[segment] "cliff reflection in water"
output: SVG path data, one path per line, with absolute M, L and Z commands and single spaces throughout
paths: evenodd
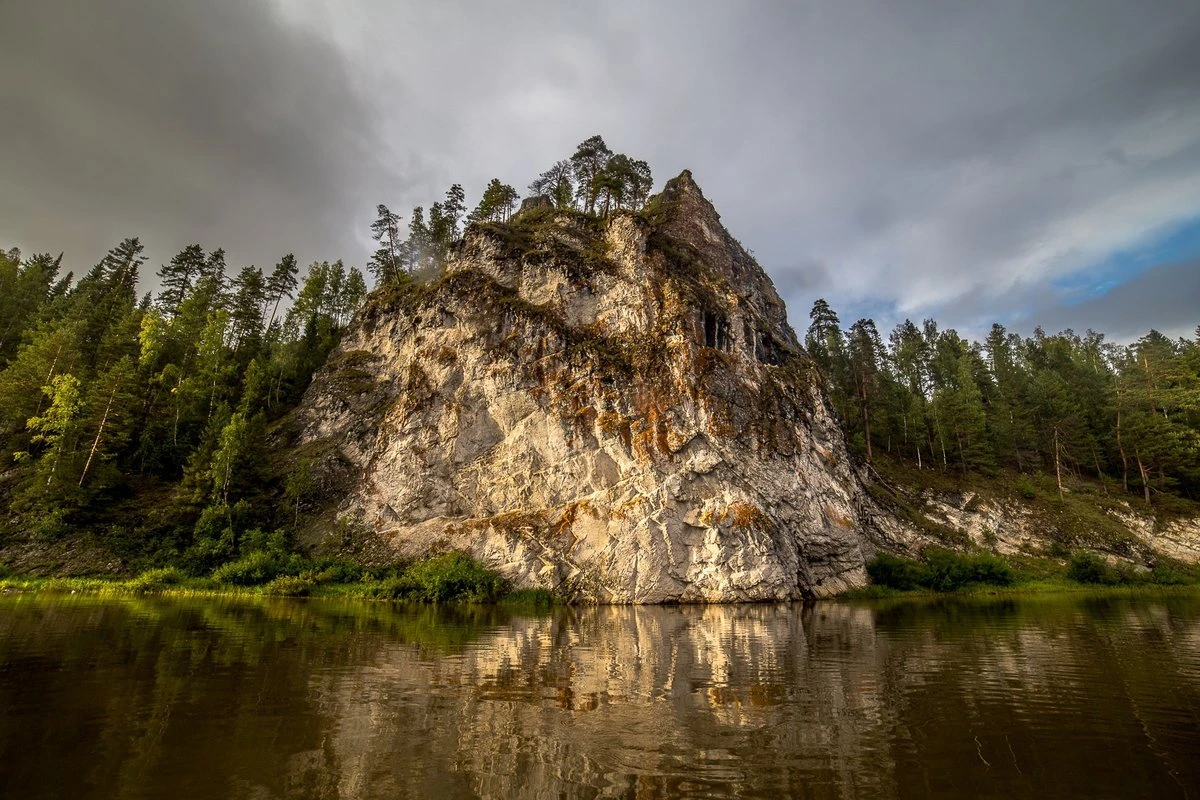
M 997 796 L 1183 796 L 1200 782 L 1200 602 L 1193 598 L 912 603 L 883 607 L 848 604 L 560 609 L 527 617 L 496 609 L 442 610 L 325 602 L 139 601 L 6 598 L 0 606 L 0 782 L 13 796 L 148 797 L 407 797 L 788 796 L 811 797 Z

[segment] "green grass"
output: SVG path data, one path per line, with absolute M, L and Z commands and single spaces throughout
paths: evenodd
M 132 596 L 150 594 L 172 596 L 230 595 L 308 597 L 332 597 L 434 604 L 503 604 L 518 610 L 545 610 L 556 602 L 552 593 L 544 589 L 514 590 L 496 573 L 461 553 L 453 552 L 421 561 L 370 571 L 345 560 L 308 560 L 299 555 L 256 551 L 216 568 L 210 576 L 189 576 L 175 567 L 152 569 L 130 579 L 103 577 L 51 578 L 0 573 L 0 592 L 83 594 L 103 596 Z
M 1200 566 L 1163 561 L 1150 570 L 1138 570 L 1123 562 L 1113 566 L 1097 553 L 1085 550 L 1074 553 L 1066 565 L 1050 558 L 1018 557 L 1009 560 L 986 552 L 959 553 L 929 547 L 920 560 L 903 558 L 884 553 L 877 556 L 866 565 L 871 584 L 842 593 L 838 597 L 846 599 L 884 599 L 917 596 L 1037 595 L 1069 592 L 1102 595 L 1134 595 L 1142 593 L 1187 593 L 1200 591 Z

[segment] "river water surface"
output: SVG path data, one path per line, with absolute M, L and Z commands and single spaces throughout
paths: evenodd
M 17 596 L 0 598 L 0 796 L 61 798 L 654 797 L 1200 797 L 1200 598 L 1189 596 L 1103 599 L 1057 598 L 818 605 L 560 609 L 526 615 L 498 609 L 453 610 L 314 600 L 134 599 Z

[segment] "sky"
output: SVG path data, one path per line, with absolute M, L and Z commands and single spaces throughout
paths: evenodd
M 190 242 L 226 249 L 229 264 L 271 266 L 289 251 L 305 262 L 339 258 L 362 266 L 371 248 L 367 227 L 381 201 L 403 214 L 440 198 L 451 182 L 463 183 L 472 205 L 491 176 L 520 188 L 590 135 L 600 133 L 613 149 L 650 162 L 657 184 L 689 167 L 733 235 L 754 252 L 788 304 L 792 323 L 802 335 L 813 299 L 828 298 L 846 326 L 868 315 L 885 331 L 900 320 L 930 318 L 978 337 L 996 320 L 1020 332 L 1095 329 L 1128 341 L 1153 327 L 1172 335 L 1192 335 L 1200 321 L 1200 4 L 1192 0 L 987 0 L 841 0 L 837 2 L 668 0 L 461 2 L 457 0 L 2 0 L 0 15 L 0 246 L 58 253 L 79 275 L 126 235 L 142 237 L 153 269 Z

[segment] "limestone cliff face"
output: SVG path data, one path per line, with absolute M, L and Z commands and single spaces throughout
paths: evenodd
M 787 323 L 785 307 L 764 271 L 728 232 L 688 172 L 682 173 L 639 215 L 619 212 L 603 223 L 540 206 L 527 209 L 509 225 L 473 226 L 440 278 L 372 299 L 316 379 L 293 420 L 298 444 L 331 497 L 336 518 L 352 520 L 398 557 L 414 557 L 449 549 L 462 549 L 501 571 L 518 586 L 550 588 L 572 599 L 622 603 L 777 600 L 826 595 L 865 582 L 864 563 L 885 538 L 815 369 Z

